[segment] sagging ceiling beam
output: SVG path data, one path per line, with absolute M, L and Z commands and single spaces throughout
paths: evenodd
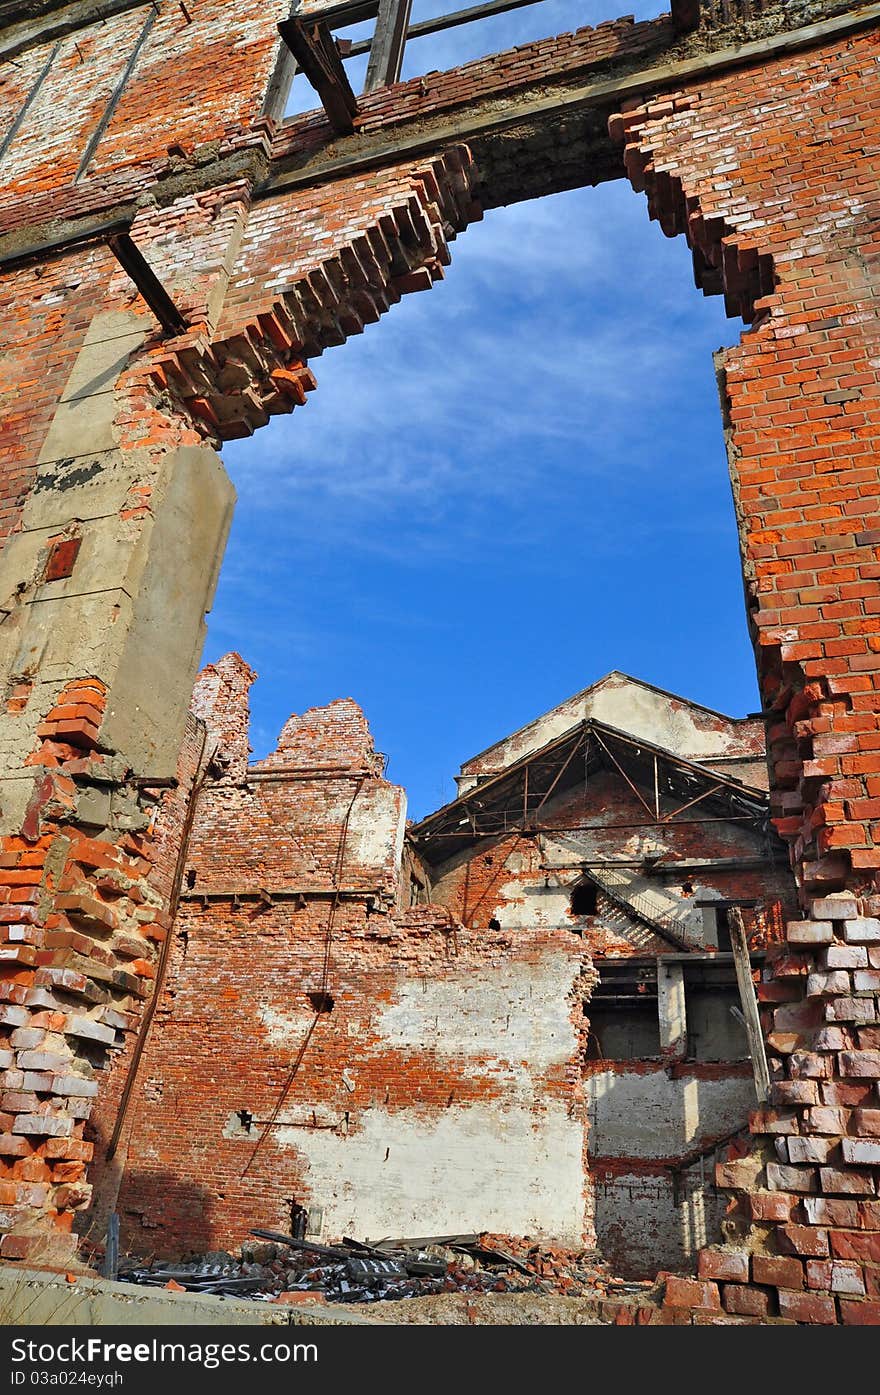
M 357 99 L 350 85 L 338 46 L 324 22 L 295 18 L 279 22 L 278 28 L 283 40 L 299 67 L 318 95 L 331 126 L 337 134 L 348 135 L 354 132 L 354 118 L 358 110 Z

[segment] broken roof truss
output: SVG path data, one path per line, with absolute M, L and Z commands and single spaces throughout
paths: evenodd
M 525 756 L 497 774 L 485 778 L 443 808 L 412 826 L 408 835 L 422 858 L 437 867 L 479 840 L 499 838 L 512 833 L 529 836 L 544 832 L 572 831 L 571 824 L 558 831 L 547 813 L 551 802 L 581 785 L 586 793 L 591 777 L 604 770 L 616 771 L 636 797 L 645 815 L 641 823 L 602 824 L 606 830 L 689 822 L 741 822 L 752 826 L 784 855 L 783 848 L 770 824 L 768 794 L 719 771 L 687 760 L 589 717 L 540 749 Z

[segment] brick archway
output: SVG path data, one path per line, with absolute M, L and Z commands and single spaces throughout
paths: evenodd
M 189 751 L 164 840 L 152 839 L 156 801 L 176 773 L 184 716 L 231 506 L 231 491 L 211 448 L 300 403 L 313 384 L 307 360 L 379 317 L 402 293 L 430 287 L 448 260 L 448 241 L 487 205 L 617 175 L 621 161 L 667 233 L 688 235 L 701 288 L 719 292 L 753 327 L 718 363 L 727 405 L 728 446 L 762 693 L 769 712 L 777 827 L 788 838 L 807 910 L 764 988 L 778 1108 L 755 1119 L 754 1131 L 772 1137 L 777 1158 L 759 1176 L 750 1160 L 728 1175 L 733 1186 L 747 1171 L 753 1196 L 736 1204 L 765 1249 L 785 1251 L 786 1265 L 706 1259 L 706 1289 L 673 1291 L 670 1307 L 717 1306 L 716 1277 L 759 1297 L 724 1296 L 729 1312 L 779 1313 L 799 1321 L 876 1321 L 877 1031 L 879 922 L 873 918 L 880 781 L 877 492 L 877 195 L 864 157 L 877 141 L 869 78 L 878 43 L 873 18 L 843 13 L 803 31 L 782 10 L 681 36 L 667 20 L 606 25 L 369 96 L 354 134 L 337 141 L 319 116 L 277 127 L 262 111 L 278 52 L 275 15 L 246 5 L 226 34 L 240 60 L 233 74 L 212 31 L 164 13 L 142 41 L 137 6 L 118 6 L 109 37 L 134 43 L 141 66 L 120 98 L 108 93 L 112 51 L 88 15 L 74 31 L 59 30 L 49 2 L 9 48 L 24 56 L 6 90 L 5 191 L 0 199 L 0 296 L 7 349 L 2 630 L 6 715 L 3 782 L 5 1164 L 10 1222 L 0 1250 L 6 1258 L 38 1253 L 48 1234 L 62 1246 L 87 1198 L 85 1126 L 109 1050 L 132 1042 L 157 966 L 177 871 L 175 839 L 202 763 Z M 188 329 L 167 341 L 107 247 L 121 226 L 152 265 Z M 170 128 L 151 118 L 172 48 L 189 74 L 212 72 L 211 83 Z M 66 84 L 67 131 L 52 123 L 52 84 Z M 101 102 L 108 117 L 91 149 Z

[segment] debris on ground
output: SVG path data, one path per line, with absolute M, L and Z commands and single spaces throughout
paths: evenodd
M 124 1282 L 166 1289 L 279 1302 L 329 1301 L 336 1303 L 365 1303 L 453 1293 L 559 1294 L 572 1297 L 611 1297 L 645 1291 L 650 1285 L 613 1278 L 596 1251 L 571 1250 L 521 1237 L 481 1234 L 360 1241 L 347 1237 L 330 1245 L 269 1230 L 254 1229 L 237 1257 L 225 1252 L 212 1252 L 176 1261 L 120 1258 L 118 1278 Z

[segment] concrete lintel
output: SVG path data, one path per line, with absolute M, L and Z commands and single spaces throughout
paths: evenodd
M 320 1304 L 299 1307 L 190 1293 L 175 1293 L 78 1274 L 73 1284 L 62 1274 L 24 1269 L 9 1264 L 0 1266 L 0 1301 L 6 1325 L 49 1326 L 225 1326 L 276 1326 L 373 1325 L 369 1319 L 354 1314 L 342 1305 Z

